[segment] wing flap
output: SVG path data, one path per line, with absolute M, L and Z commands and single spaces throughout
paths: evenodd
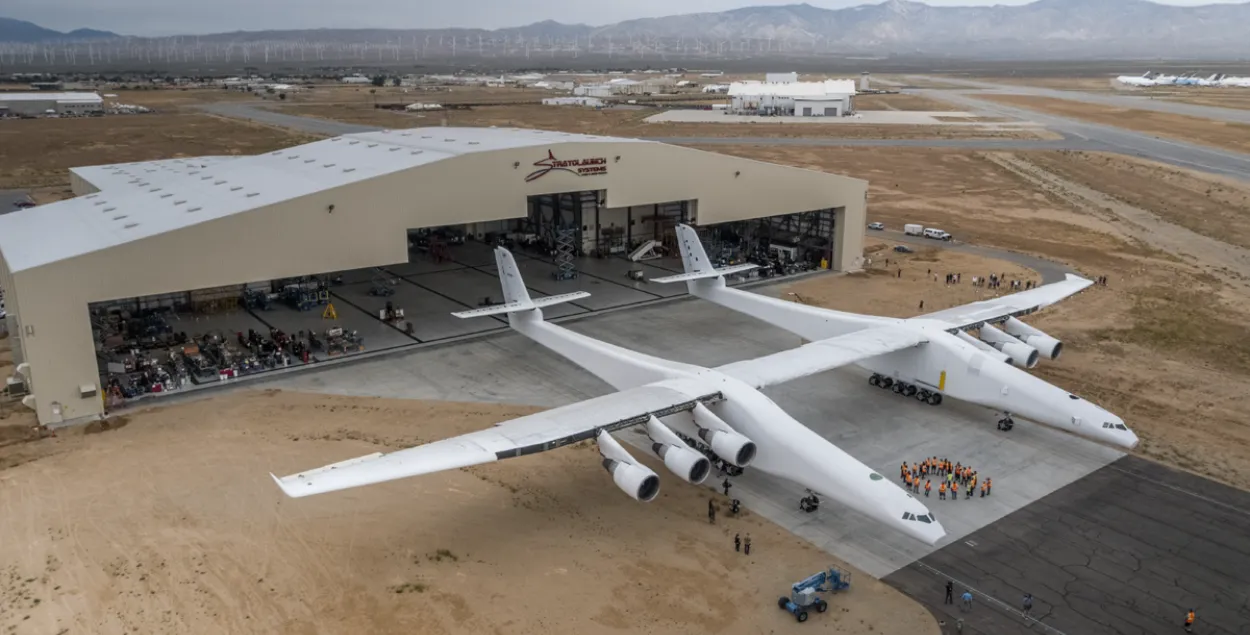
M 761 388 L 816 374 L 872 357 L 920 345 L 928 341 L 922 334 L 910 330 L 891 327 L 875 327 L 828 339 L 816 341 L 800 347 L 751 360 L 728 364 L 717 369 L 756 388 Z
M 503 422 L 491 428 L 386 454 L 376 453 L 283 477 L 271 476 L 287 496 L 301 497 L 471 466 L 554 449 L 594 437 L 602 430 L 614 431 L 645 422 L 652 416 L 662 417 L 693 408 L 697 403 L 717 401 L 723 397 L 717 392 L 691 397 L 685 392 L 661 385 L 646 385 Z
M 977 328 L 985 323 L 1004 320 L 1008 317 L 1016 317 L 1029 314 L 1058 302 L 1092 285 L 1093 281 L 1068 273 L 1065 280 L 997 298 L 977 302 L 920 316 L 924 319 L 931 319 L 947 322 L 955 329 L 961 330 Z

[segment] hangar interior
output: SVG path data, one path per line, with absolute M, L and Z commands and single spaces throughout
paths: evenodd
M 54 424 L 96 415 L 134 399 L 365 353 L 446 341 L 505 328 L 506 319 L 459 320 L 450 312 L 501 302 L 492 247 L 503 244 L 514 252 L 531 293 L 537 296 L 585 290 L 592 296 L 545 310 L 548 318 L 559 318 L 684 295 L 684 285 L 649 285 L 648 279 L 682 271 L 673 231 L 678 222 L 698 225 L 713 259 L 725 264 L 757 262 L 763 276 L 792 274 L 815 268 L 852 269 L 860 262 L 866 182 L 648 142 L 529 131 L 441 128 L 421 144 L 382 138 L 388 133 L 352 135 L 289 149 L 290 159 L 311 154 L 318 144 L 365 142 L 442 151 L 439 163 L 454 167 L 447 200 L 454 207 L 441 215 L 403 209 L 369 240 L 386 242 L 385 253 L 374 253 L 319 235 L 299 255 L 325 248 L 350 252 L 291 264 L 241 244 L 222 257 L 248 265 L 213 274 L 210 259 L 189 257 L 195 273 L 175 271 L 156 283 L 88 287 L 70 295 L 85 300 L 60 325 L 39 316 L 45 284 L 55 284 L 83 266 L 105 267 L 108 275 L 125 276 L 127 267 L 108 254 L 117 244 L 63 258 L 26 259 L 12 241 L 37 239 L 52 226 L 32 219 L 58 206 L 82 208 L 71 215 L 112 210 L 112 200 L 169 190 L 175 206 L 197 205 L 179 184 L 226 181 L 249 161 L 269 157 L 265 167 L 297 165 L 275 153 L 258 157 L 210 157 L 74 169 L 73 184 L 79 198 L 8 215 L 27 222 L 10 224 L 7 240 L 0 238 L 0 285 L 17 291 L 9 329 L 16 334 L 15 357 L 30 363 L 18 379 L 43 422 Z M 253 231 L 268 205 L 263 200 L 220 219 L 168 228 L 142 239 L 123 239 L 132 260 L 166 250 L 150 241 L 231 221 L 229 232 Z M 409 208 L 414 186 L 401 187 L 397 197 L 339 192 L 369 178 L 367 174 L 342 185 L 309 183 L 305 197 L 332 194 L 328 213 L 354 214 L 360 206 Z M 576 165 L 534 182 L 514 178 L 524 159 L 513 160 L 518 151 L 535 166 L 547 167 L 557 154 L 615 156 L 607 174 L 578 174 Z M 451 166 L 462 157 L 494 158 L 490 180 L 504 197 L 481 201 L 465 196 L 483 170 L 477 165 Z M 781 176 L 760 175 L 769 185 L 731 207 L 723 196 L 745 172 L 767 170 Z M 44 345 L 56 328 L 89 330 L 89 351 Z M 692 172 L 625 169 L 665 163 L 628 155 L 644 148 Z M 434 141 L 454 135 L 493 148 L 452 153 Z M 423 162 L 407 171 L 417 173 L 432 168 Z M 323 206 L 304 201 L 302 214 Z M 446 175 L 431 175 L 430 183 L 442 184 Z M 80 367 L 87 358 L 92 361 L 89 376 Z M 838 233 L 840 222 L 859 231 Z M 46 383 L 70 386 L 55 393 Z M 351 166 L 349 158 L 336 153 L 338 162 Z M 596 190 L 575 187 L 591 180 Z M 99 257 L 106 263 L 74 262 Z M 123 288 L 148 292 L 121 295 Z

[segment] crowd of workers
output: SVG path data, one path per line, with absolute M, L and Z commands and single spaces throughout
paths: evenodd
M 922 491 L 926 497 L 930 497 L 934 489 L 933 481 L 937 480 L 937 492 L 939 500 L 946 500 L 949 494 L 950 500 L 958 500 L 960 492 L 965 492 L 965 499 L 970 499 L 979 491 L 979 497 L 983 498 L 992 495 L 992 479 L 986 477 L 983 481 L 977 471 L 958 462 L 953 463 L 947 458 L 930 457 L 910 465 L 905 460 L 900 466 L 900 477 L 908 491 L 918 494 Z

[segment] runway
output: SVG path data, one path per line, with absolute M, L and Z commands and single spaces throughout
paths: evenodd
M 1126 457 L 888 576 L 884 580 L 923 602 L 951 627 L 957 618 L 964 621 L 964 634 L 1009 635 L 1018 633 L 1147 635 L 1180 633 L 1184 611 L 1193 607 L 1197 614 L 1195 633 L 1229 635 L 1250 633 L 1250 531 L 1250 494 L 1134 457 Z M 1034 595 L 1033 620 L 1026 620 L 1020 612 L 1023 593 Z M 974 600 L 971 612 L 960 611 L 958 598 L 965 588 L 972 589 Z M 943 604 L 943 588 L 948 579 L 955 582 L 955 605 Z

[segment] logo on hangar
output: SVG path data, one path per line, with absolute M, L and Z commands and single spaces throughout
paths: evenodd
M 585 176 L 602 175 L 607 173 L 607 159 L 603 157 L 596 157 L 562 160 L 554 156 L 553 152 L 549 149 L 547 157 L 532 164 L 539 169 L 526 176 L 525 181 L 530 182 L 542 177 L 554 171 L 568 172 L 577 176 Z

